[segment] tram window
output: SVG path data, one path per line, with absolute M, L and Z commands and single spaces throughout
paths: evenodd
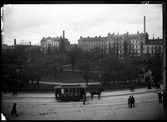
M 64 94 L 64 89 L 61 89 L 61 93 Z

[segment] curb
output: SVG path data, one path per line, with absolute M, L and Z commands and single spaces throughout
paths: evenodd
M 130 95 L 135 94 L 140 94 L 152 92 L 163 91 L 161 88 L 160 90 L 148 91 L 138 92 L 134 92 L 122 94 L 118 94 L 106 95 L 101 96 L 101 97 L 105 97 L 118 96 Z M 49 97 L 51 96 L 47 97 L 48 96 L 43 97 L 34 96 L 30 97 L 26 97 L 22 96 L 24 97 L 20 96 L 3 96 L 1 97 L 6 97 L 10 98 L 8 97 L 13 98 L 54 98 L 54 94 L 53 97 Z M 90 92 L 86 93 L 89 94 L 89 93 Z

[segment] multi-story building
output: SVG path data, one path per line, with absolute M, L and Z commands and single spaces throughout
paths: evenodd
M 115 52 L 113 53 L 117 54 L 115 56 L 119 58 L 123 58 L 123 57 L 125 53 L 129 53 L 131 55 L 136 56 L 140 56 L 144 53 L 145 47 L 145 45 L 144 45 L 146 41 L 148 36 L 147 35 L 149 34 L 145 33 L 146 34 L 137 32 L 137 34 L 130 34 L 127 32 L 126 34 L 122 34 L 118 35 L 120 34 L 114 35 L 116 34 L 111 34 L 109 33 L 107 37 L 107 42 L 106 44 L 107 48 L 107 52 L 111 51 L 108 49 L 112 48 Z
M 154 39 L 155 38 L 151 39 L 150 38 L 147 42 L 146 40 L 145 49 L 145 54 L 147 54 L 151 56 L 153 56 L 155 54 L 160 54 L 160 56 L 163 52 L 163 39 L 158 39 L 160 38 Z
M 89 37 L 85 38 L 81 37 L 80 38 L 78 41 L 79 48 L 84 50 L 85 52 L 85 50 L 90 51 L 96 47 L 97 47 L 102 50 L 102 53 L 105 53 L 107 48 L 106 46 L 107 38 L 108 37 L 104 37 L 98 36 L 100 37 L 94 36 L 96 37 Z
M 96 47 L 106 50 L 107 54 L 108 53 L 112 50 L 112 53 L 114 53 L 116 57 L 121 58 L 123 58 L 125 53 L 127 53 L 132 56 L 142 56 L 146 54 L 153 56 L 155 54 L 164 52 L 163 51 L 163 39 L 149 39 L 149 36 L 147 32 L 146 31 L 145 16 L 144 18 L 144 32 L 142 33 L 137 32 L 136 34 L 129 34 L 128 32 L 124 34 L 112 34 L 108 33 L 107 37 L 89 37 L 85 38 L 81 37 L 80 38 L 78 41 L 79 47 L 84 50 L 90 51 L 90 50 L 95 48 Z
M 65 33 L 63 30 L 63 38 L 62 36 L 58 37 L 59 36 L 55 37 L 47 37 L 45 38 L 44 36 L 40 42 L 41 44 L 41 51 L 45 51 L 43 52 L 46 53 L 50 50 L 52 52 L 56 50 L 61 52 L 65 52 L 64 51 L 69 49 L 70 43 L 66 37 L 65 39 Z

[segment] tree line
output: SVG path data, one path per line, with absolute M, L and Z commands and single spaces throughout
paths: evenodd
M 3 75 L 3 85 L 12 86 L 18 84 L 21 86 L 27 85 L 31 82 L 32 85 L 35 82 L 39 87 L 40 78 L 44 75 L 54 75 L 56 79 L 56 77 L 62 68 L 63 65 L 68 64 L 72 64 L 72 71 L 75 72 L 75 69 L 79 69 L 81 75 L 85 81 L 87 85 L 90 79 L 91 73 L 98 73 L 100 76 L 100 80 L 103 84 L 107 84 L 109 82 L 115 83 L 116 82 L 122 81 L 125 83 L 128 81 L 139 79 L 139 74 L 142 74 L 142 67 L 146 65 L 150 70 L 154 71 L 155 79 L 160 80 L 162 76 L 163 59 L 158 57 L 150 57 L 150 60 L 144 61 L 142 57 L 131 57 L 128 52 L 124 51 L 124 58 L 122 59 L 116 57 L 112 47 L 108 53 L 100 53 L 105 51 L 97 47 L 89 51 L 84 51 L 76 47 L 71 48 L 71 50 L 64 52 L 66 53 L 61 53 L 57 51 L 53 51 L 53 53 L 49 53 L 45 54 L 41 52 L 40 47 L 27 48 L 22 46 L 17 46 L 16 49 L 11 51 L 7 53 L 2 53 L 2 62 L 3 66 L 2 71 Z

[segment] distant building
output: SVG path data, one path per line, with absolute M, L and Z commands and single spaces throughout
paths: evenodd
M 146 40 L 145 49 L 145 53 L 151 56 L 151 57 L 155 55 L 156 54 L 162 54 L 163 52 L 163 39 L 158 39 L 160 38 L 154 39 L 155 38 L 151 39 L 150 38 L 147 42 Z
M 47 38 L 43 37 L 40 42 L 41 46 L 41 51 L 44 51 L 45 54 L 49 52 L 49 50 L 52 54 L 53 51 L 57 51 L 64 52 L 64 51 L 69 49 L 70 45 L 70 43 L 66 37 L 65 39 L 65 33 L 63 30 L 63 38 L 62 36 L 58 37 L 59 36 L 55 37 L 45 37 Z
M 86 38 L 80 37 L 78 41 L 78 44 L 80 48 L 81 49 L 89 51 L 92 49 L 96 48 L 94 47 L 99 47 L 99 48 L 104 50 L 103 53 L 105 53 L 105 49 L 107 53 L 110 53 L 112 49 L 112 53 L 118 58 L 124 58 L 125 55 L 123 54 L 127 53 L 131 56 L 138 56 L 142 57 L 146 54 L 153 56 L 156 54 L 163 53 L 163 39 L 149 39 L 149 36 L 147 32 L 146 33 L 146 29 L 145 16 L 144 18 L 144 33 L 140 33 L 138 32 L 135 34 L 129 34 L 129 32 L 128 32 L 124 34 L 112 34 L 108 33 L 107 37 L 96 37 L 98 36 L 92 37 L 88 37 Z
M 105 52 L 107 48 L 106 44 L 107 42 L 107 37 L 103 37 L 99 36 L 100 37 L 94 36 L 96 37 L 89 37 L 85 38 L 81 37 L 80 38 L 78 41 L 79 48 L 85 51 L 85 50 L 89 51 L 95 48 L 96 47 L 100 48 L 102 51 L 103 49 L 102 53 L 106 53 Z

